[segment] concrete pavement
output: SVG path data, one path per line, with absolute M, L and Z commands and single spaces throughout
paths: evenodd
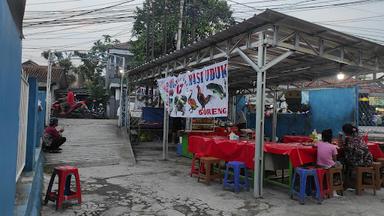
M 379 191 L 375 197 L 369 190 L 361 196 L 357 196 L 352 192 L 346 192 L 344 197 L 325 200 L 321 206 L 310 200 L 304 205 L 300 205 L 297 201 L 291 200 L 288 195 L 288 191 L 278 187 L 266 186 L 263 199 L 254 199 L 251 192 L 241 192 L 237 194 L 223 189 L 219 183 L 213 183 L 209 186 L 197 182 L 196 178 L 189 177 L 190 159 L 176 157 L 174 152 L 170 151 L 170 161 L 160 161 L 162 155 L 158 148 L 153 148 L 153 144 L 146 150 L 141 146 L 136 150 L 137 164 L 133 165 L 132 159 L 125 142 L 115 135 L 116 127 L 108 120 L 60 120 L 67 125 L 65 128 L 69 141 L 61 154 L 51 154 L 47 156 L 47 164 L 52 165 L 67 161 L 79 165 L 82 186 L 83 202 L 80 206 L 73 202 L 67 202 L 62 210 L 56 211 L 52 202 L 43 207 L 42 215 L 103 215 L 107 216 L 132 215 L 266 215 L 302 215 L 317 216 L 340 215 L 357 216 L 384 215 L 384 190 Z M 45 186 L 47 186 L 51 169 L 46 168 Z M 88 129 L 84 129 L 85 124 Z

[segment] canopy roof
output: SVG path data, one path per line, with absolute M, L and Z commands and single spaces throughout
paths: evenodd
M 294 84 L 300 81 L 312 81 L 320 78 L 332 76 L 341 71 L 351 76 L 368 73 L 381 72 L 384 63 L 382 57 L 384 53 L 384 46 L 367 40 L 350 35 L 287 15 L 271 10 L 267 10 L 262 13 L 205 39 L 196 42 L 182 49 L 153 60 L 128 71 L 130 83 L 149 83 L 165 75 L 175 74 L 217 62 L 229 58 L 229 86 L 231 90 L 254 89 L 256 84 L 256 74 L 254 69 L 240 57 L 240 52 L 246 54 L 252 61 L 257 62 L 258 46 L 262 45 L 266 47 L 266 66 L 262 69 L 266 69 L 267 86 L 275 86 L 283 84 Z

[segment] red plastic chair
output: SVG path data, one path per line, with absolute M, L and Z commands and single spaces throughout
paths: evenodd
M 330 181 L 329 174 L 328 170 L 320 168 L 318 168 L 316 169 L 319 182 L 320 188 L 320 193 L 322 198 L 330 197 L 332 192 L 331 190 L 330 192 Z M 324 189 L 324 183 L 325 183 L 326 183 L 326 187 Z M 324 181 L 324 177 L 326 179 L 325 182 Z
M 204 154 L 200 153 L 194 153 L 192 158 L 192 162 L 191 166 L 190 175 L 191 177 L 195 175 L 198 176 L 199 174 L 200 158 L 205 156 Z M 196 166 L 196 161 L 198 165 L 198 167 L 196 167 Z
M 77 199 L 79 204 L 81 204 L 82 200 L 81 196 L 80 177 L 79 178 L 78 168 L 70 166 L 58 166 L 60 167 L 55 167 L 50 180 L 46 194 L 44 204 L 48 204 L 48 201 L 52 201 L 56 202 L 56 210 L 62 207 L 62 203 L 66 200 Z M 76 191 L 72 191 L 70 187 L 71 179 L 72 174 L 75 176 L 76 184 Z M 58 187 L 58 191 L 52 192 L 52 187 L 57 174 L 59 179 Z

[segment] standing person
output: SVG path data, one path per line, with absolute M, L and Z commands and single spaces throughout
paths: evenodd
M 70 108 L 71 107 L 75 104 L 75 96 L 73 91 L 69 88 L 67 94 L 67 102 Z
M 51 118 L 50 120 L 49 127 L 46 128 L 44 132 L 43 141 L 43 149 L 49 151 L 57 151 L 61 150 L 60 146 L 64 144 L 66 140 L 67 139 L 60 134 L 65 130 L 63 129 L 57 130 L 56 128 L 58 125 L 58 119 L 56 118 Z

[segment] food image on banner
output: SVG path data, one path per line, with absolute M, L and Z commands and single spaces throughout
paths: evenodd
M 217 117 L 226 117 L 228 114 L 228 61 L 224 61 L 207 67 L 182 74 L 176 77 L 170 77 L 158 80 L 159 91 L 163 100 L 167 105 L 167 109 L 171 117 L 190 117 L 194 118 Z

